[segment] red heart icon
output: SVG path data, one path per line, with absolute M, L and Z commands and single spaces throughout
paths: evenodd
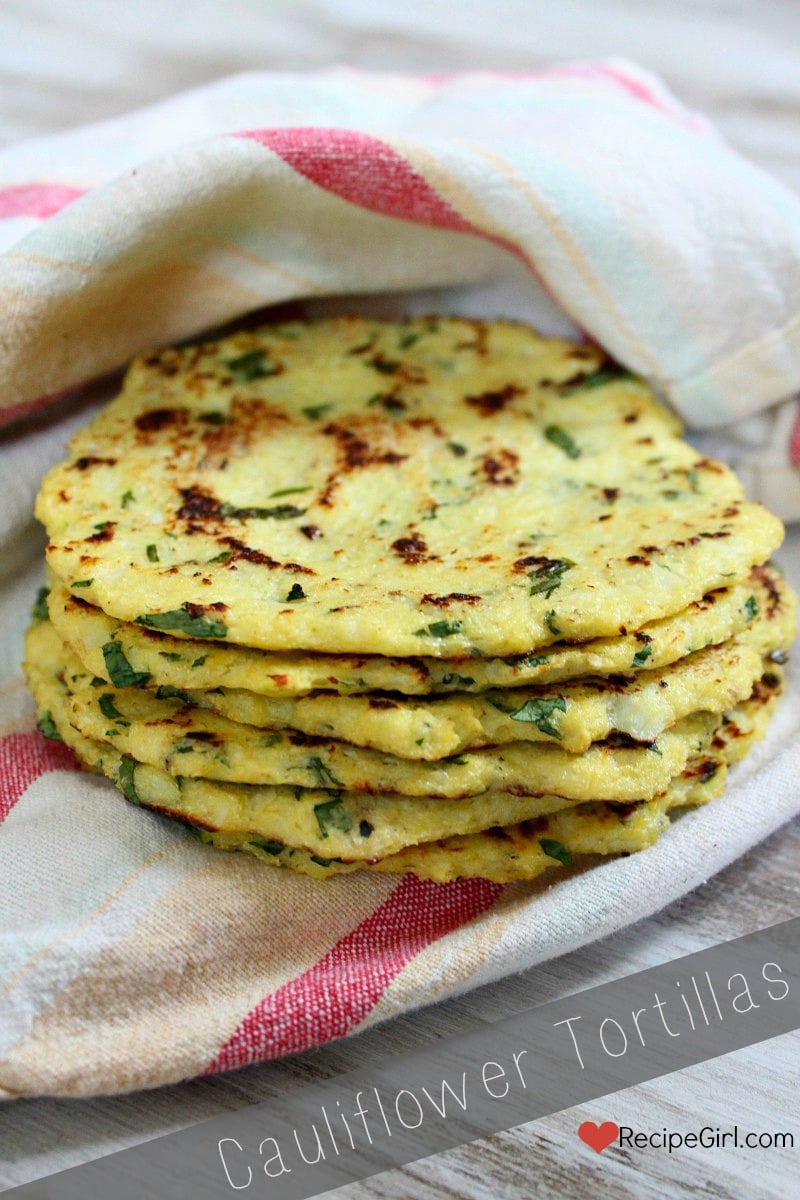
M 598 1125 L 591 1121 L 586 1121 L 580 1125 L 577 1132 L 580 1139 L 599 1154 L 611 1144 L 619 1135 L 619 1126 L 610 1120 Z

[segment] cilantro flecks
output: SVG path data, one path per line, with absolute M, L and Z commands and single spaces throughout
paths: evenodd
M 228 632 L 226 624 L 205 616 L 194 616 L 185 607 L 161 613 L 144 614 L 135 618 L 135 623 L 148 627 L 164 631 L 178 630 L 191 637 L 204 638 L 224 638 Z
M 85 588 L 91 586 L 93 582 L 93 578 L 83 580 L 75 581 L 71 584 L 71 588 Z
M 597 388 L 608 384 L 634 378 L 632 374 L 626 370 L 615 367 L 603 367 L 579 379 L 575 382 L 562 385 L 557 389 L 562 397 L 567 397 L 581 391 Z
M 563 633 L 557 622 L 555 610 L 550 609 L 545 615 L 544 622 L 550 632 L 555 635 Z
M 258 837 L 250 838 L 248 844 L 254 846 L 271 855 L 276 856 L 282 853 L 286 847 L 281 841 Z
M 758 604 L 754 595 L 750 595 L 744 603 L 743 607 L 743 611 L 749 622 L 752 621 L 758 616 L 759 610 Z
M 121 759 L 117 773 L 117 778 L 119 786 L 127 800 L 136 804 L 140 803 L 135 784 L 136 760 L 128 755 L 124 755 Z
M 573 864 L 573 856 L 569 849 L 560 842 L 554 839 L 548 839 L 547 838 L 539 840 L 539 845 L 544 854 L 560 862 L 564 867 L 571 867 Z
M 449 637 L 462 631 L 462 623 L 457 620 L 452 621 L 444 620 L 440 620 L 432 623 L 414 632 L 414 636 L 423 637 Z
M 112 694 L 108 693 L 104 693 L 98 697 L 98 704 L 104 716 L 115 721 L 121 725 L 126 726 L 130 724 L 119 711 L 114 704 L 114 698 Z
M 459 673 L 452 672 L 443 676 L 441 681 L 442 685 L 446 687 L 467 688 L 471 686 L 475 683 L 474 677 L 459 674 Z
M 559 730 L 550 719 L 555 712 L 565 713 L 567 709 L 566 700 L 562 697 L 530 699 L 520 708 L 509 714 L 512 720 L 520 722 L 533 723 L 542 733 L 560 740 L 562 736 Z
M 328 413 L 334 406 L 330 403 L 325 403 L 317 405 L 305 407 L 301 409 L 302 413 L 310 420 L 316 420 L 320 419 Z
M 652 645 L 646 644 L 636 651 L 632 661 L 631 666 L 635 668 L 643 667 L 646 662 L 652 655 Z
M 37 727 L 40 733 L 49 739 L 63 743 L 63 739 L 60 735 L 49 711 L 42 714 L 37 723 Z
M 310 484 L 305 486 L 288 487 L 286 488 L 280 489 L 271 493 L 269 498 L 276 498 L 288 495 L 308 492 L 313 489 Z
M 316 781 L 318 787 L 325 790 L 336 789 L 341 789 L 342 785 L 335 777 L 319 756 L 311 756 L 307 762 L 307 768 L 315 775 Z
M 145 686 L 151 676 L 149 672 L 136 671 L 131 665 L 125 655 L 120 644 L 112 640 L 102 645 L 102 652 L 107 672 L 112 683 L 117 687 L 138 687 Z
M 321 837 L 328 838 L 330 830 L 346 833 L 353 828 L 353 820 L 340 798 L 336 797 L 330 800 L 314 806 L 314 811 Z
M 557 425 L 550 425 L 544 431 L 545 437 L 553 444 L 563 451 L 566 455 L 572 459 L 576 459 L 581 456 L 582 452 L 570 434 L 561 427 Z
M 531 582 L 530 595 L 544 594 L 545 598 L 549 598 L 552 593 L 561 585 L 564 574 L 575 565 L 574 561 L 566 559 L 549 559 L 543 558 L 539 564 L 527 574 Z
M 226 361 L 224 364 L 233 374 L 237 382 L 248 382 L 280 373 L 280 368 L 268 361 L 264 350 L 255 350 Z
M 120 504 L 123 509 L 127 508 L 130 503 L 135 502 L 135 495 L 129 488 L 121 497 Z
M 150 562 L 158 563 L 160 561 L 156 544 L 147 544 L 146 551 L 147 557 Z
M 222 517 L 231 517 L 239 519 L 269 519 L 284 520 L 304 515 L 307 509 L 290 504 L 280 504 L 266 508 L 258 507 L 237 507 L 228 503 L 224 503 L 219 507 L 219 512 Z
M 162 700 L 165 699 L 177 699 L 185 703 L 189 701 L 188 692 L 170 685 L 159 685 L 156 689 L 155 693 L 156 699 Z
M 36 621 L 49 620 L 49 613 L 46 600 L 50 590 L 46 587 L 41 587 L 37 593 L 36 599 L 31 610 L 31 615 Z

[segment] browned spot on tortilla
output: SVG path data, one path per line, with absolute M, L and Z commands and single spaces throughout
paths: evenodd
M 283 569 L 291 572 L 312 575 L 316 574 L 313 570 L 300 564 L 292 562 L 281 562 L 264 552 L 248 546 L 239 539 L 229 536 L 217 539 L 218 543 L 228 547 L 232 552 L 232 556 L 225 565 L 229 566 L 236 560 L 246 561 L 258 565 L 262 565 L 272 569 Z
M 436 556 L 429 554 L 427 544 L 418 532 L 412 530 L 410 536 L 400 538 L 393 542 L 391 548 L 407 565 L 413 565 L 423 562 L 436 560 Z
M 368 703 L 368 704 L 371 709 L 385 710 L 395 709 L 400 706 L 397 702 L 386 697 L 370 697 Z
M 511 383 L 501 389 L 482 393 L 474 396 L 465 396 L 465 403 L 477 410 L 482 417 L 488 418 L 501 411 L 509 401 L 526 393 L 526 389 Z
M 99 543 L 111 541 L 114 537 L 115 523 L 109 522 L 104 527 L 88 537 L 84 540 L 91 543 Z
M 478 595 L 455 592 L 442 596 L 438 596 L 427 594 L 422 596 L 420 603 L 424 605 L 431 605 L 436 607 L 445 608 L 449 607 L 453 603 L 465 603 L 471 605 L 475 604 L 481 601 L 482 597 Z
M 494 486 L 513 486 L 519 478 L 519 456 L 514 452 L 504 448 L 485 455 L 480 468 L 484 475 L 487 483 Z
M 134 426 L 139 432 L 147 434 L 160 432 L 171 426 L 179 427 L 186 424 L 188 413 L 185 408 L 160 408 L 145 411 L 135 419 Z
M 73 469 L 84 471 L 90 467 L 97 465 L 116 465 L 118 459 L 114 458 L 104 458 L 89 456 L 85 456 L 78 459 L 72 465 Z

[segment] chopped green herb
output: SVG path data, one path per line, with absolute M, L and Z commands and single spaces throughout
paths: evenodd
M 86 588 L 92 585 L 93 581 L 93 578 L 83 580 L 75 581 L 74 580 L 71 586 L 74 588 Z
M 234 374 L 238 382 L 248 382 L 280 373 L 280 368 L 268 361 L 264 350 L 253 350 L 231 360 L 227 360 L 224 365 Z
M 424 745 L 425 737 L 423 736 L 415 740 L 415 744 L 418 746 Z
M 187 738 L 182 738 L 176 743 L 175 750 L 176 753 L 181 754 L 192 752 L 195 748 L 194 744 Z
M 104 737 L 114 737 L 120 735 L 120 729 L 111 728 L 106 730 L 105 729 Z
M 135 623 L 160 630 L 178 630 L 191 637 L 208 638 L 224 638 L 227 633 L 227 626 L 223 623 L 214 619 L 203 616 L 195 616 L 185 607 L 161 613 L 146 614 L 135 618 Z
M 372 358 L 362 360 L 365 364 L 372 367 L 381 374 L 392 375 L 396 373 L 401 367 L 401 362 L 385 359 L 379 356 L 375 356 Z
M 544 621 L 549 631 L 555 635 L 563 633 L 557 622 L 555 610 L 549 610 L 545 615 Z
M 441 760 L 441 762 L 451 765 L 455 765 L 459 766 L 464 765 L 468 765 L 467 759 L 461 756 L 455 756 Z
M 158 700 L 169 699 L 178 699 L 185 703 L 189 701 L 189 697 L 187 692 L 181 689 L 176 688 L 170 685 L 160 685 L 156 688 L 155 695 Z
M 316 420 L 321 418 L 329 412 L 334 406 L 330 403 L 325 403 L 315 406 L 309 406 L 302 408 L 302 412 L 309 420 Z
M 532 723 L 543 733 L 560 740 L 562 735 L 559 730 L 550 719 L 554 712 L 566 713 L 567 705 L 563 697 L 530 699 L 521 707 L 509 715 L 513 721 Z
M 42 587 L 38 590 L 37 595 L 31 610 L 31 614 L 34 619 L 40 621 L 49 619 L 49 613 L 46 601 L 50 589 L 46 587 Z
M 340 798 L 335 798 L 314 806 L 314 812 L 320 833 L 323 838 L 328 838 L 330 830 L 346 833 L 352 830 L 353 824 L 352 818 Z
M 278 490 L 270 494 L 270 498 L 275 498 L 293 494 L 298 494 L 307 492 L 313 489 L 310 484 L 306 486 L 294 487 L 290 487 Z
M 167 660 L 172 662 L 183 661 L 183 656 L 177 653 L 171 652 L 158 652 L 160 657 L 163 657 Z
M 468 451 L 466 447 L 459 443 L 451 441 L 446 444 L 455 457 L 463 457 L 467 455 Z
M 699 491 L 700 477 L 699 473 L 695 470 L 691 469 L 686 471 L 686 476 L 692 491 L 696 493 Z
M 307 509 L 288 504 L 283 504 L 267 508 L 255 507 L 237 507 L 228 503 L 223 503 L 220 507 L 219 512 L 222 517 L 234 517 L 240 519 L 252 518 L 257 519 L 269 519 L 284 520 L 304 515 Z
M 437 638 L 451 636 L 462 631 L 462 623 L 457 620 L 452 621 L 444 620 L 440 620 L 432 623 L 414 632 L 414 636 L 425 637 L 433 637 Z
M 422 335 L 418 332 L 410 332 L 405 334 L 399 339 L 398 346 L 401 349 L 406 349 L 413 345 Z
M 315 775 L 317 786 L 323 789 L 339 789 L 343 786 L 333 775 L 329 769 L 318 756 L 313 756 L 307 760 L 307 768 Z
M 309 859 L 314 863 L 322 867 L 328 867 L 333 863 L 342 861 L 341 859 L 325 858 L 312 854 Z
M 549 441 L 560 449 L 572 459 L 576 459 L 581 456 L 581 450 L 569 433 L 566 432 L 562 427 L 555 425 L 550 425 L 544 431 L 545 436 Z
M 303 600 L 307 598 L 302 586 L 295 581 L 286 597 L 286 602 L 295 602 Z
M 544 559 L 527 575 L 531 582 L 530 595 L 544 594 L 547 599 L 561 584 L 565 573 L 576 564 L 571 560 L 565 559 Z
M 150 562 L 160 562 L 156 544 L 147 544 L 146 551 L 147 557 Z
M 282 853 L 286 847 L 280 841 L 264 838 L 257 837 L 250 838 L 248 844 L 252 845 L 275 857 Z
M 151 676 L 149 672 L 142 672 L 134 670 L 124 653 L 120 644 L 112 640 L 102 646 L 102 651 L 107 672 L 112 683 L 117 687 L 140 687 L 145 685 L 149 680 Z
M 547 662 L 547 656 L 539 655 L 531 655 L 519 661 L 513 658 L 503 660 L 507 665 L 521 669 L 531 669 Z
M 121 758 L 117 773 L 117 777 L 119 786 L 126 798 L 131 802 L 136 804 L 140 803 L 135 784 L 136 760 L 130 756 L 126 755 Z
M 104 521 L 94 525 L 93 528 L 99 531 L 104 530 L 112 526 L 113 522 L 109 521 Z
M 468 676 L 457 673 L 447 673 L 441 680 L 443 686 L 451 686 L 467 688 L 473 685 L 475 681 L 473 677 Z
M 100 677 L 93 677 L 90 684 L 94 688 L 107 686 L 107 680 Z M 73 676 L 73 680 L 77 679 L 77 676 Z
M 583 377 L 573 384 L 562 385 L 558 390 L 561 396 L 566 397 L 580 391 L 597 388 L 607 384 L 633 378 L 630 372 L 617 368 L 603 367 Z
M 569 849 L 560 842 L 553 839 L 540 839 L 539 845 L 544 854 L 560 862 L 564 867 L 571 867 L 573 864 L 573 856 Z
M 47 738 L 54 741 L 63 742 L 63 738 L 60 735 L 49 711 L 42 714 L 37 723 L 38 730 Z
M 660 757 L 663 757 L 662 751 L 655 740 L 653 742 L 647 745 L 647 749 L 651 752 L 654 753 Z
M 210 564 L 215 563 L 227 563 L 233 556 L 233 552 L 226 550 L 206 561 Z
M 117 721 L 121 724 L 127 726 L 130 724 L 119 711 L 114 704 L 114 697 L 109 693 L 104 693 L 98 697 L 98 704 L 104 716 Z
M 123 509 L 127 508 L 130 503 L 135 502 L 135 494 L 129 489 L 122 495 L 120 503 Z
M 192 661 L 191 666 L 193 668 L 199 667 L 205 664 L 208 656 L 204 655 L 199 657 L 198 657 Z
M 270 733 L 263 739 L 262 744 L 265 748 L 271 748 L 279 744 L 283 741 L 282 735 L 279 733 Z
M 652 645 L 645 645 L 635 652 L 631 665 L 634 668 L 642 667 L 651 656 L 652 654 Z
M 220 426 L 226 424 L 228 418 L 223 412 L 215 410 L 211 410 L 203 413 L 197 414 L 197 419 L 211 426 Z
M 759 607 L 754 595 L 750 595 L 744 603 L 743 607 L 743 611 L 749 622 L 752 621 L 759 615 Z

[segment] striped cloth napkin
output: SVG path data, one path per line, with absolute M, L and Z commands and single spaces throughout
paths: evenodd
M 65 435 L 95 411 L 98 389 L 74 387 L 112 372 L 135 354 L 278 301 L 401 292 L 404 304 L 527 318 L 551 331 L 578 328 L 655 384 L 696 428 L 772 419 L 762 411 L 800 387 L 800 204 L 787 190 L 733 153 L 703 120 L 679 105 L 656 79 L 625 63 L 576 64 L 533 75 L 478 74 L 431 78 L 370 75 L 337 68 L 315 75 L 245 74 L 116 120 L 0 150 L 0 281 L 5 317 L 0 335 L 0 422 L 16 423 L 1 439 L 0 602 L 6 620 L 0 646 L 0 936 L 0 1096 L 101 1094 L 163 1084 L 299 1051 L 557 955 L 658 910 L 742 853 L 800 810 L 794 782 L 800 767 L 800 690 L 795 680 L 766 742 L 736 772 L 726 797 L 679 820 L 655 848 L 549 885 L 437 884 L 368 876 L 315 882 L 200 846 L 180 829 L 125 803 L 105 781 L 80 773 L 68 751 L 35 732 L 33 708 L 18 671 L 20 637 L 39 576 L 42 542 L 31 521 L 32 500 L 43 470 L 62 455 Z M 789 455 L 794 401 L 783 404 L 776 462 L 785 473 L 787 505 L 799 490 Z

